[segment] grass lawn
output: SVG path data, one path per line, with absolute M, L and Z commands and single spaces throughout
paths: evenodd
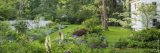
M 132 33 L 131 30 L 120 27 L 116 27 L 110 26 L 109 29 L 109 31 L 103 31 L 102 34 L 103 34 L 107 37 L 108 43 L 109 41 L 110 46 L 114 44 L 116 42 L 121 38 L 126 39 L 124 38 L 128 38 Z
M 69 33 L 70 34 L 75 30 L 81 28 L 83 26 L 79 25 L 67 25 L 66 24 L 67 28 L 62 29 L 62 33 L 65 35 Z M 59 36 L 58 33 L 60 31 L 57 31 L 53 33 L 51 38 L 57 38 Z

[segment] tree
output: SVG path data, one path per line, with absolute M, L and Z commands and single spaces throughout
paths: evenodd
M 28 5 L 27 9 L 30 11 L 28 11 L 28 15 L 29 15 L 27 19 L 35 19 L 38 14 L 40 13 L 38 9 L 39 5 L 41 4 L 40 1 L 41 0 L 28 0 Z
M 27 27 L 28 23 L 26 21 L 22 20 L 18 20 L 14 25 L 15 28 L 19 33 L 26 34 L 27 29 L 28 31 L 28 25 Z
M 27 19 L 28 18 L 28 14 L 26 14 L 30 11 L 26 8 L 28 8 L 28 0 L 18 0 L 16 4 L 16 9 L 17 15 L 17 19 Z
M 122 4 L 124 3 L 118 3 L 117 0 L 94 0 L 97 2 L 95 3 L 99 3 L 97 5 L 98 7 L 96 8 L 99 8 L 98 12 L 99 10 L 98 14 L 101 15 L 98 17 L 101 17 L 102 26 L 103 26 L 105 30 L 109 30 L 108 29 L 108 23 L 107 25 L 108 21 L 107 23 L 109 17 L 110 18 L 119 18 L 119 16 L 115 14 L 116 12 L 120 13 L 124 12 L 123 9 L 123 5 Z M 106 18 L 103 18 L 104 17 Z M 105 19 L 105 20 L 104 21 L 104 19 Z M 104 23 L 105 23 L 105 24 L 104 25 Z M 105 28 L 106 28 L 107 29 L 105 29 Z
M 104 30 L 108 30 L 108 26 L 107 22 L 108 18 L 107 20 L 106 8 L 105 0 L 102 0 L 102 9 L 101 13 L 102 11 L 101 17 L 101 21 L 104 28 Z
M 141 16 L 142 16 L 142 20 L 141 20 L 144 24 L 144 25 L 146 28 L 147 30 L 149 28 L 149 24 L 151 20 L 155 17 L 156 7 L 155 5 L 150 4 L 146 4 L 142 3 L 138 8 L 138 10 Z
M 97 11 L 96 7 L 93 2 L 95 1 L 93 0 L 58 0 L 58 3 L 56 5 L 57 7 L 55 11 L 56 12 L 55 15 L 56 13 L 56 18 L 59 19 L 64 15 L 65 15 L 65 17 L 61 19 L 64 21 L 70 22 L 71 23 L 75 23 L 79 24 L 86 19 L 91 18 L 97 16 L 96 11 L 97 13 L 96 9 Z
M 16 2 L 16 0 L 0 0 L 0 20 L 5 20 L 11 19 L 16 16 L 14 14 L 15 10 L 15 5 L 14 5 Z

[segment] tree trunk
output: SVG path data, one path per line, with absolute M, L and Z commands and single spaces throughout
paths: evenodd
M 102 25 L 104 28 L 104 30 L 108 30 L 107 17 L 106 11 L 106 7 L 105 0 L 102 0 L 102 10 L 101 19 Z

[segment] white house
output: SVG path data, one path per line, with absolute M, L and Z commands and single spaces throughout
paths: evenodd
M 133 24 L 132 27 L 133 29 L 137 31 L 137 30 L 141 30 L 145 28 L 144 25 L 145 24 L 141 21 L 145 21 L 141 19 L 143 18 L 142 15 L 136 15 L 133 13 L 138 12 L 138 5 L 141 3 L 147 4 L 151 4 L 156 5 L 156 13 L 159 14 L 160 14 L 160 0 L 135 0 L 135 1 L 130 3 L 131 5 L 130 4 L 131 14 L 131 18 L 133 18 L 132 23 Z M 149 26 L 150 27 L 154 27 L 157 21 L 158 23 L 160 20 L 160 16 L 159 15 L 155 15 L 155 18 L 151 20 L 150 19 Z

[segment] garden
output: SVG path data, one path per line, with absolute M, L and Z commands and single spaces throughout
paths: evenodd
M 124 0 L 120 2 L 119 0 L 112 0 L 114 1 L 108 0 L 0 0 L 0 53 L 160 53 L 160 22 L 157 21 L 154 27 L 149 27 L 148 24 L 152 18 L 149 18 L 154 16 L 153 11 L 155 10 L 155 6 L 150 4 L 145 5 L 141 5 L 138 9 L 139 9 L 140 13 L 144 13 L 145 17 L 146 16 L 142 22 L 145 20 L 144 25 L 145 28 L 137 31 L 132 28 L 132 20 L 130 13 L 130 0 Z M 148 18 L 147 15 L 151 15 Z M 133 14 L 137 14 L 139 13 L 135 13 Z

